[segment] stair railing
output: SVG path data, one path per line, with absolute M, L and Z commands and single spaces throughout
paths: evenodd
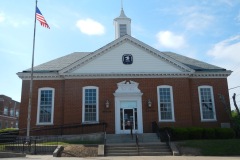
M 107 138 L 106 134 L 106 130 L 104 133 L 104 145 L 106 145 Z
M 138 154 L 139 156 L 139 138 L 137 133 L 135 137 L 136 137 L 136 145 Z
M 171 142 L 171 137 L 167 129 L 165 131 L 168 138 L 168 141 L 166 142 L 169 147 Z

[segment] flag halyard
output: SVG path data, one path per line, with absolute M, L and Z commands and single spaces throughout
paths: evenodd
M 49 29 L 50 29 L 50 28 L 47 22 L 40 11 L 38 7 L 36 7 L 36 19 L 40 22 L 41 26 L 45 27 Z

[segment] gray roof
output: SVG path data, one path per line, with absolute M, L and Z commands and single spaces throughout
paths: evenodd
M 34 72 L 57 72 L 63 69 L 76 62 L 92 53 L 93 52 L 75 52 L 68 55 L 58 58 L 42 64 L 34 67 Z M 169 57 L 170 57 L 179 62 L 196 71 L 225 71 L 226 69 L 215 66 L 198 60 L 194 59 L 178 54 L 171 52 L 160 52 Z M 31 70 L 29 69 L 24 71 L 22 72 L 28 72 Z
M 55 59 L 45 63 L 39 65 L 34 67 L 34 72 L 52 72 L 56 71 L 56 72 L 61 70 L 76 62 L 77 61 L 90 54 L 92 52 L 75 52 L 68 55 Z M 24 72 L 28 72 L 32 69 L 27 69 L 29 70 L 25 70 Z
M 213 65 L 207 63 L 194 59 L 178 54 L 171 52 L 161 52 L 168 56 L 183 64 L 196 71 L 214 71 L 218 70 L 225 71 L 226 69 Z

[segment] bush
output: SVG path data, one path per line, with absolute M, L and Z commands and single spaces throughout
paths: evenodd
M 1 129 L 0 131 L 0 135 L 8 134 L 9 135 L 18 135 L 18 132 L 19 130 L 15 128 L 4 128 L 6 129 Z
M 189 134 L 189 139 L 202 139 L 203 137 L 203 128 L 198 128 L 194 127 L 192 128 L 188 128 Z
M 233 129 L 229 128 L 217 128 L 215 129 L 216 137 L 216 138 L 221 139 L 230 139 L 235 138 L 235 133 Z
M 189 132 L 187 128 L 172 128 L 172 140 L 185 140 L 189 139 Z
M 203 131 L 203 138 L 206 139 L 215 139 L 216 138 L 215 129 L 211 128 L 205 128 Z

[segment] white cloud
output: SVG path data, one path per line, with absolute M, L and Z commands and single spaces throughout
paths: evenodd
M 180 35 L 177 35 L 173 33 L 170 31 L 163 31 L 159 32 L 156 36 L 159 44 L 162 46 L 169 48 L 177 49 L 185 47 L 186 45 L 184 37 Z
M 2 14 L 0 11 L 0 23 L 4 21 L 5 20 L 5 16 L 3 12 Z
M 207 8 L 203 7 L 196 6 L 193 6 L 189 7 L 185 7 L 178 10 L 178 14 L 182 17 L 180 21 L 180 22 L 186 29 L 191 30 L 200 30 L 204 29 L 209 28 L 209 26 L 213 23 L 214 19 L 215 19 L 213 15 L 211 15 L 211 14 Z
M 216 44 L 215 44 L 213 48 L 206 53 L 211 56 L 215 59 L 221 61 L 225 61 L 225 63 L 229 62 L 230 63 L 236 62 L 240 62 L 239 52 L 240 50 L 240 35 L 236 35 L 238 36 L 231 37 Z
M 96 21 L 89 18 L 82 20 L 78 20 L 76 24 L 76 25 L 80 30 L 83 33 L 89 35 L 103 35 L 105 33 L 105 29 L 103 25 Z
M 192 30 L 198 30 L 207 28 L 212 22 L 214 20 L 213 16 L 208 15 L 200 13 L 193 13 L 189 15 L 184 19 L 183 23 L 185 24 L 185 25 L 187 29 Z

